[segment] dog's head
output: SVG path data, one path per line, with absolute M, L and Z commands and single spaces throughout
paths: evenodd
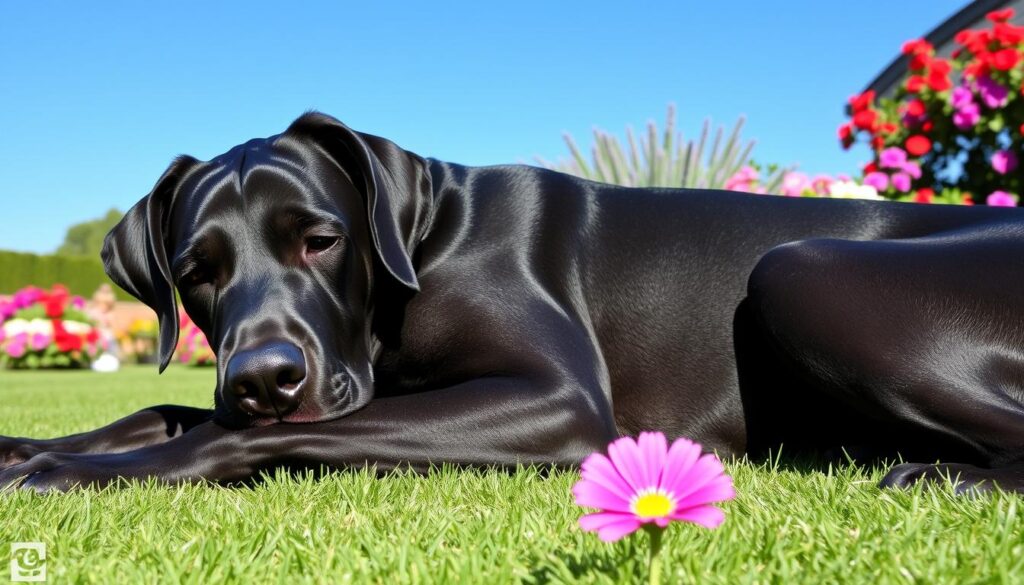
M 216 413 L 219 420 L 238 425 L 329 420 L 364 406 L 373 396 L 373 360 L 379 344 L 373 333 L 372 316 L 382 290 L 414 292 L 419 287 L 411 256 L 430 204 L 430 180 L 423 160 L 383 139 L 358 133 L 331 117 L 311 112 L 297 119 L 283 135 L 252 140 L 206 162 L 179 156 L 158 181 L 152 191 L 134 206 L 106 238 L 102 254 L 107 273 L 120 286 L 155 310 L 158 315 L 161 371 L 167 366 L 177 342 L 179 325 L 175 289 L 188 314 L 207 337 L 218 358 Z

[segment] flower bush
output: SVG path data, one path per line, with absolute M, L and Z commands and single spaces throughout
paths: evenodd
M 216 357 L 205 336 L 182 309 L 180 320 L 180 330 L 178 343 L 176 347 L 177 358 L 181 363 L 195 366 L 212 365 L 216 363 Z
M 948 60 L 936 56 L 934 47 L 922 39 L 906 42 L 901 50 L 908 56 L 908 74 L 891 98 L 878 99 L 871 89 L 849 100 L 850 120 L 839 127 L 839 139 L 845 149 L 859 141 L 868 142 L 874 158 L 864 166 L 863 184 L 870 185 L 886 198 L 927 202 L 986 203 L 990 205 L 1017 205 L 1022 186 L 1019 165 L 1024 129 L 1024 28 L 1009 23 L 1015 11 L 1008 9 L 988 13 L 989 28 L 961 30 L 954 38 L 958 46 Z
M 30 286 L 17 291 L 10 300 L 0 302 L 0 366 L 11 368 L 76 368 L 87 367 L 104 349 L 100 333 L 90 318 L 84 313 L 85 303 L 82 297 L 71 295 L 65 286 L 56 283 L 49 291 Z

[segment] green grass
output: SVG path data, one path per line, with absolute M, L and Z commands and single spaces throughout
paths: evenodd
M 86 491 L 54 496 L 17 493 L 0 497 L 0 566 L 7 564 L 7 541 L 41 541 L 47 544 L 50 582 L 141 583 L 170 582 L 383 583 L 636 582 L 646 578 L 644 539 L 634 537 L 610 546 L 579 530 L 574 522 L 582 511 L 572 504 L 570 489 L 578 474 L 568 472 L 466 472 L 444 469 L 425 477 L 402 473 L 378 479 L 365 472 L 334 473 L 318 479 L 280 474 L 250 488 L 227 488 L 203 485 L 169 488 L 148 483 L 122 490 Z M 739 497 L 726 505 L 727 523 L 711 532 L 692 526 L 672 526 L 665 539 L 665 583 L 1024 583 L 1024 500 L 1005 493 L 977 498 L 955 497 L 948 488 L 880 492 L 874 485 L 885 470 L 847 467 L 826 472 L 801 471 L 768 463 L 728 463 Z M 159 378 L 151 368 L 131 368 L 114 375 L 73 372 L 38 373 L 0 372 L 0 434 L 48 436 L 88 429 L 144 406 L 171 401 L 202 406 L 211 402 L 212 372 L 174 368 Z

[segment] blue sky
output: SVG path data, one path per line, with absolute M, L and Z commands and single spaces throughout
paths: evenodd
M 593 126 L 621 134 L 628 123 L 640 128 L 651 118 L 662 122 L 668 102 L 676 103 L 683 133 L 692 134 L 706 117 L 731 126 L 740 114 L 747 115 L 746 137 L 758 140 L 753 154 L 758 161 L 797 165 L 809 172 L 852 172 L 868 157 L 864 151 L 843 153 L 834 138 L 847 96 L 858 91 L 894 57 L 903 41 L 923 34 L 964 5 L 967 0 L 726 2 L 451 2 L 85 2 L 37 0 L 0 4 L 0 249 L 49 252 L 58 246 L 68 225 L 101 215 L 111 206 L 125 209 L 146 193 L 175 154 L 186 153 L 207 159 L 248 138 L 278 133 L 302 111 L 313 108 L 335 115 L 356 129 L 382 135 L 419 154 L 467 164 L 492 164 L 564 157 L 563 131 L 587 146 Z

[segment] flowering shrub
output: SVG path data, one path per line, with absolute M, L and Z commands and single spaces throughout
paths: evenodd
M 850 99 L 850 121 L 839 126 L 839 139 L 845 149 L 861 139 L 869 144 L 875 156 L 864 168 L 864 184 L 870 185 L 887 198 L 929 202 L 936 201 L 936 193 L 942 193 L 941 202 L 950 202 L 958 195 L 963 203 L 972 202 L 994 205 L 1016 205 L 1022 186 L 1018 168 L 1024 128 L 1024 28 L 1008 23 L 1015 11 L 1008 9 L 989 13 L 990 29 L 960 31 L 954 38 L 959 46 L 948 60 L 936 57 L 934 47 L 922 39 L 905 42 L 902 51 L 908 58 L 908 74 L 891 99 L 878 99 L 871 89 Z
M 10 368 L 75 368 L 88 366 L 103 350 L 100 333 L 84 312 L 84 300 L 78 296 L 71 296 L 67 288 L 57 283 L 49 292 L 32 286 L 19 290 L 9 301 L 0 301 L 0 365 Z
M 795 171 L 784 172 L 777 194 L 793 197 L 820 197 L 850 199 L 881 199 L 877 189 L 871 185 L 858 183 L 843 175 L 835 177 L 824 174 L 811 177 L 804 173 Z M 768 187 L 761 181 L 759 169 L 751 164 L 744 167 L 726 181 L 724 189 L 752 193 L 769 193 Z
M 181 310 L 179 341 L 175 349 L 180 363 L 191 365 L 215 365 L 216 358 L 205 336 L 185 312 Z

